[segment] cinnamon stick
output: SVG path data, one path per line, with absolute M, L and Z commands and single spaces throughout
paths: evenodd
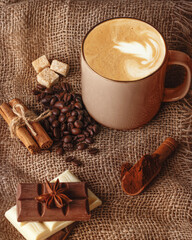
M 32 155 L 40 150 L 39 147 L 31 135 L 26 128 L 27 127 L 21 126 L 23 127 L 19 127 L 16 131 L 16 134 L 17 136 L 26 147 L 29 151 Z M 13 118 L 17 117 L 16 116 L 13 112 L 9 105 L 6 103 L 2 103 L 4 104 L 0 105 L 0 113 L 1 115 L 8 124 L 9 126 Z
M 51 147 L 53 143 L 53 141 L 52 140 L 44 129 L 39 122 L 30 122 L 30 123 L 34 130 L 37 134 L 36 136 L 33 136 L 36 141 L 41 149 L 47 149 Z M 11 106 L 12 107 L 17 104 L 23 105 L 25 113 L 28 109 L 21 100 L 17 99 L 12 99 L 9 103 Z M 16 107 L 17 111 L 21 111 L 19 110 L 21 109 L 17 108 Z M 28 127 L 28 131 L 30 132 L 30 130 Z

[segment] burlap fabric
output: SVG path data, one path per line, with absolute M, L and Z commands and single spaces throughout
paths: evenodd
M 192 239 L 191 212 L 192 207 L 191 202 L 191 163 L 192 159 L 191 148 L 191 137 L 192 112 L 190 94 L 183 100 L 178 102 L 163 104 L 159 113 L 150 123 L 139 129 L 124 132 L 103 128 L 97 138 L 95 145 L 100 148 L 100 154 L 92 157 L 85 151 L 72 153 L 83 162 L 84 166 L 77 169 L 64 161 L 69 153 L 62 157 L 57 156 L 55 152 L 49 153 L 43 153 L 33 156 L 17 141 L 11 138 L 6 124 L 1 117 L 0 122 L 0 174 L 1 178 L 0 189 L 0 240 L 22 240 L 22 236 L 18 233 L 4 217 L 5 211 L 15 204 L 15 190 L 18 182 L 39 181 L 49 180 L 55 177 L 66 169 L 72 170 L 80 179 L 88 182 L 90 187 L 103 201 L 103 205 L 93 212 L 91 221 L 79 224 L 71 235 L 70 239 L 86 240 L 144 239 Z M 0 93 L 1 103 L 17 96 L 34 110 L 42 110 L 31 93 L 32 88 L 36 85 L 36 75 L 31 65 L 31 61 L 44 54 L 50 59 L 57 59 L 69 63 L 72 68 L 67 79 L 72 85 L 73 89 L 80 92 L 81 87 L 80 78 L 80 47 L 83 36 L 95 24 L 105 19 L 117 16 L 124 16 L 140 18 L 152 24 L 165 36 L 169 49 L 181 50 L 192 56 L 191 16 L 192 10 L 192 1 L 129 0 L 125 1 L 108 1 L 42 0 L 16 1 L 1 0 L 0 9 Z M 121 189 L 120 182 L 120 167 L 123 162 L 128 161 L 133 164 L 145 153 L 152 153 L 167 136 L 172 136 L 180 142 L 180 147 L 175 155 L 164 163 L 160 174 L 146 190 L 145 192 L 135 197 L 126 196 Z M 180 80 L 179 75 L 175 74 L 174 80 Z

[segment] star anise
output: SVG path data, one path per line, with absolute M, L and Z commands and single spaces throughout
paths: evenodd
M 58 207 L 56 208 L 61 208 L 66 205 L 73 200 L 67 197 L 64 193 L 66 190 L 66 188 L 60 188 L 60 183 L 58 179 L 57 180 L 53 186 L 46 180 L 46 189 L 48 193 L 42 194 L 35 198 L 38 202 L 45 203 L 45 204 L 47 208 L 51 208 L 54 206 Z

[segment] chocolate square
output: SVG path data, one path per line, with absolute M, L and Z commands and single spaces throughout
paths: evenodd
M 47 208 L 45 203 L 40 203 L 34 198 L 40 195 L 47 193 L 47 190 L 45 184 L 23 183 L 18 184 L 16 201 L 17 209 L 17 218 L 18 222 L 27 221 L 41 221 L 39 222 L 46 221 L 85 221 L 90 219 L 89 207 L 87 190 L 86 183 L 80 182 L 75 183 L 60 183 L 60 188 L 65 187 L 65 192 L 63 193 L 73 201 L 67 203 L 67 205 L 61 208 L 57 208 L 56 206 L 52 208 Z M 51 186 L 55 185 L 51 183 Z

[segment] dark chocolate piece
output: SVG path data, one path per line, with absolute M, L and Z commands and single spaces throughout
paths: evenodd
M 60 185 L 61 188 L 66 188 L 65 195 L 73 200 L 66 205 L 61 208 L 52 207 L 54 208 L 46 208 L 45 203 L 39 203 L 34 199 L 38 196 L 47 193 L 47 188 L 46 190 L 45 184 L 23 183 L 19 184 L 17 190 L 17 197 L 16 201 L 17 209 L 17 217 L 18 222 L 27 221 L 41 221 L 39 222 L 46 221 L 85 221 L 90 219 L 88 197 L 86 183 L 81 182 L 75 183 L 65 183 L 61 182 Z M 52 187 L 55 183 L 51 183 Z
M 45 240 L 66 240 L 70 234 L 77 224 L 77 222 L 75 222 L 71 224 L 65 228 L 56 233 Z

